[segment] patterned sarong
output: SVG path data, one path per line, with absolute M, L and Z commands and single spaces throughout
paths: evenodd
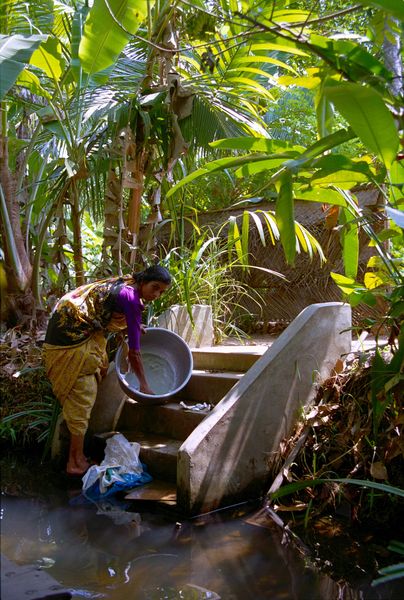
M 108 367 L 108 358 L 106 352 L 106 339 L 103 330 L 98 330 L 82 343 L 68 346 L 60 346 L 44 343 L 43 348 L 43 355 L 46 373 L 52 385 L 53 391 L 63 408 L 63 417 L 70 432 L 74 435 L 82 435 L 86 433 L 91 412 L 96 399 L 98 384 L 101 379 L 101 369 Z M 123 330 L 127 326 L 123 315 L 114 314 L 106 329 L 111 332 Z

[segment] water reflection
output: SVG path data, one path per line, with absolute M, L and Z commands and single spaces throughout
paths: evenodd
M 252 524 L 245 513 L 217 514 L 195 520 L 179 521 L 178 515 L 161 511 L 153 511 L 150 505 L 129 506 L 122 502 L 104 503 L 97 506 L 83 503 L 78 491 L 69 494 L 48 487 L 46 497 L 21 497 L 2 494 L 1 551 L 11 560 L 19 564 L 37 564 L 46 569 L 58 581 L 73 592 L 73 598 L 101 598 L 109 600 L 218 599 L 226 600 L 307 599 L 373 600 L 379 598 L 395 598 L 362 586 L 361 590 L 354 591 L 344 584 L 339 584 L 315 571 L 305 555 L 290 544 L 285 544 L 279 531 L 273 526 L 260 527 Z

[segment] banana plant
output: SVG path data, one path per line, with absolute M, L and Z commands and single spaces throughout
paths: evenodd
M 21 75 L 27 63 L 41 43 L 47 40 L 47 36 L 23 29 L 18 33 L 13 33 L 13 27 L 16 21 L 15 10 L 18 2 L 11 1 L 4 4 L 0 20 L 0 67 L 1 71 L 0 84 L 1 139 L 0 194 L 0 218 L 3 251 L 5 260 L 5 277 L 8 290 L 14 298 L 25 298 L 25 303 L 29 305 L 28 311 L 33 309 L 32 302 L 28 302 L 32 273 L 29 250 L 25 242 L 25 233 L 21 224 L 19 207 L 16 192 L 17 183 L 21 178 L 23 167 L 17 163 L 15 159 L 16 149 L 21 150 L 27 142 L 9 136 L 8 128 L 9 118 L 9 105 L 5 98 L 7 93 Z M 8 303 L 6 311 L 18 312 L 20 307 L 16 306 L 17 300 Z
M 5 73 L 9 73 L 8 62 L 15 65 L 13 78 L 7 76 L 3 86 L 9 88 L 2 107 L 2 130 L 10 135 L 3 137 L 3 155 L 6 159 L 2 164 L 2 209 L 3 235 L 7 262 L 13 266 L 7 272 L 9 290 L 33 291 L 37 305 L 41 305 L 41 293 L 39 285 L 42 250 L 52 232 L 57 229 L 57 214 L 69 225 L 69 231 L 60 232 L 70 236 L 77 284 L 84 283 L 84 262 L 82 244 L 81 222 L 84 208 L 93 208 L 93 214 L 97 212 L 93 198 L 97 196 L 107 167 L 104 148 L 110 134 L 106 113 L 105 91 L 99 89 L 100 81 L 105 81 L 105 77 L 92 78 L 84 74 L 78 56 L 79 45 L 88 8 L 84 4 L 76 9 L 74 4 L 57 7 L 49 14 L 49 8 L 54 4 L 44 0 L 37 5 L 29 5 L 28 21 L 46 29 L 46 34 L 32 40 L 32 36 L 26 36 L 23 26 L 26 20 L 11 19 L 7 21 L 9 27 L 23 33 L 7 35 L 9 59 L 5 64 Z M 12 135 L 12 124 L 28 122 L 25 136 L 30 142 L 22 141 Z M 102 116 L 98 114 L 93 95 L 98 92 L 98 106 L 104 103 Z M 31 44 L 22 55 L 20 38 Z M 11 2 L 12 14 L 19 14 L 18 2 Z M 12 109 L 13 123 L 8 122 L 6 109 Z M 9 139 L 16 141 L 10 146 Z

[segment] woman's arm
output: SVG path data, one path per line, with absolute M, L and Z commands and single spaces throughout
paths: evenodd
M 149 387 L 145 376 L 143 363 L 140 351 L 133 349 L 129 349 L 128 354 L 128 359 L 133 371 L 139 380 L 140 386 L 140 392 L 147 394 L 155 394 Z
M 140 352 L 140 338 L 143 327 L 141 322 L 142 314 L 142 306 L 138 296 L 130 286 L 125 286 L 120 292 L 118 298 L 119 308 L 124 312 L 127 324 L 129 350 L 128 355 L 128 359 L 133 371 L 139 380 L 140 386 L 140 392 L 148 394 L 154 394 L 148 385 L 145 374 L 143 363 Z

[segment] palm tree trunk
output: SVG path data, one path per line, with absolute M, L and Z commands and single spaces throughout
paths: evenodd
M 7 110 L 4 102 L 1 106 L 0 165 L 0 176 L 1 208 L 0 231 L 5 258 L 5 270 L 7 282 L 6 303 L 2 307 L 2 317 L 12 324 L 19 322 L 24 315 L 33 315 L 34 303 L 30 288 L 32 275 L 32 268 L 25 244 L 25 241 L 21 226 L 20 211 L 16 191 L 16 179 L 9 167 L 8 141 L 7 134 Z
M 129 127 L 126 128 L 123 170 L 122 187 L 130 189 L 127 223 L 128 237 L 128 241 L 132 248 L 130 255 L 129 263 L 133 267 L 136 261 L 139 234 L 141 219 L 141 201 L 144 188 L 145 172 L 145 166 L 150 152 L 147 148 L 142 129 L 142 124 L 140 123 L 137 128 L 135 137 Z
M 140 155 L 137 160 L 138 165 L 132 174 L 132 178 L 131 179 L 133 186 L 131 190 L 129 201 L 128 214 L 128 233 L 132 247 L 130 258 L 130 265 L 133 266 L 136 261 L 136 257 L 141 219 L 141 203 L 144 186 L 144 172 L 141 157 Z
M 76 285 L 78 287 L 85 284 L 83 257 L 82 243 L 81 220 L 81 213 L 79 205 L 79 196 L 77 187 L 75 181 L 73 181 L 71 186 L 72 200 L 71 210 L 73 231 L 73 241 L 72 245 L 73 251 L 73 259 L 75 271 Z

